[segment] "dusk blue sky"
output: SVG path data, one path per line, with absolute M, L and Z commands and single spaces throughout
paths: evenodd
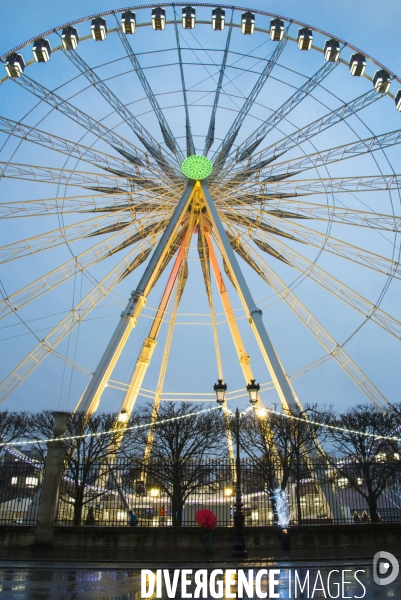
M 401 76 L 400 3 L 395 0 L 324 3 L 318 0 L 253 1 L 248 8 L 271 11 L 332 33 L 359 48 Z M 303 277 L 293 291 L 340 344 L 352 337 L 344 349 L 391 402 L 400 401 L 400 341 L 369 321 L 356 335 L 351 335 L 364 322 L 363 316 Z M 197 256 L 195 235 L 189 254 L 189 278 L 180 306 L 164 388 L 165 392 L 211 393 L 217 374 L 207 300 Z M 53 27 L 98 12 L 120 8 L 122 3 L 103 0 L 58 2 L 44 0 L 39 4 L 22 0 L 18 3 L 2 0 L 1 54 Z M 288 374 L 293 374 L 324 355 L 322 347 L 254 272 L 239 259 L 256 302 L 264 310 L 264 322 Z M 1 405 L 9 410 L 73 409 L 89 380 L 51 355 Z M 112 295 L 101 303 L 71 336 L 71 341 L 61 343 L 57 350 L 92 373 L 143 270 L 142 266 L 122 282 Z M 141 61 L 166 113 L 170 126 L 183 143 L 183 113 L 177 92 L 178 68 L 156 69 L 158 60 L 172 63 L 178 59 L 167 52 L 150 55 L 144 53 L 174 46 L 174 30 L 171 25 L 161 34 L 142 28 L 130 40 Z M 154 118 L 150 114 L 134 74 L 122 75 L 121 50 L 113 32 L 103 44 L 83 41 L 78 50 L 91 66 L 99 66 L 98 72 L 156 138 L 162 138 Z M 277 79 L 264 87 L 238 141 L 244 140 L 264 118 L 290 95 L 291 86 L 299 87 L 303 82 L 298 72 L 311 76 L 324 62 L 320 52 L 299 52 L 295 44 L 287 44 Z M 41 340 L 90 288 L 89 277 L 99 281 L 117 262 L 116 256 L 91 267 L 88 279 L 79 276 L 21 310 L 21 316 Z M 293 381 L 295 390 L 302 403 L 332 404 L 338 410 L 368 400 L 332 359 Z M 291 113 L 279 132 L 272 132 L 273 141 L 326 113 L 340 104 L 368 91 L 372 84 L 364 78 L 351 78 L 346 66 L 340 65 L 321 90 Z M 392 98 L 385 97 L 351 120 L 355 134 L 341 124 L 316 139 L 316 148 L 321 150 L 378 134 L 401 129 L 401 113 L 396 111 Z M 233 98 L 223 97 L 216 136 L 223 137 L 242 103 L 240 94 L 250 90 L 255 80 L 255 57 L 265 57 L 275 49 L 261 33 L 249 38 L 235 30 L 231 50 L 252 55 L 242 66 L 250 69 L 230 89 Z M 0 277 L 6 294 L 12 293 L 72 257 L 67 248 L 63 246 L 0 266 Z M 375 304 L 387 279 L 374 271 L 324 253 L 316 263 Z M 0 381 L 36 346 L 35 337 L 14 315 L 0 322 Z M 187 88 L 194 87 L 205 77 L 206 100 L 202 104 L 200 90 L 190 93 L 192 128 L 198 152 L 202 151 L 210 113 L 210 72 L 217 72 L 211 67 L 185 66 Z M 167 271 L 151 294 L 146 308 L 111 379 L 127 382 L 167 280 Z M 389 258 L 398 256 L 399 240 L 391 232 L 382 233 L 334 224 L 331 235 Z M 368 156 L 330 165 L 329 176 L 369 175 L 400 173 L 400 151 L 393 147 L 374 164 Z M 224 375 L 230 390 L 244 389 L 245 384 L 216 293 L 215 300 Z M 59 227 L 56 216 L 42 219 L 13 219 L 0 222 L 1 246 Z M 7 80 L 0 88 L 0 116 L 20 120 L 37 104 L 34 97 Z M 48 64 L 29 67 L 26 73 L 53 90 L 77 74 L 68 60 L 57 51 Z M 359 211 L 364 203 L 372 212 L 401 214 L 398 193 L 372 192 L 336 199 Z M 78 142 L 84 132 L 40 105 L 23 121 L 48 131 Z M 4 179 L 0 183 L 0 202 L 56 196 L 56 186 Z M 255 376 L 262 384 L 270 379 L 232 285 L 227 283 Z M 66 160 L 25 142 L 17 151 L 13 162 L 62 168 Z M 91 88 L 70 101 L 113 128 L 120 122 L 106 117 L 111 110 Z M 167 329 L 164 324 L 153 360 L 142 387 L 155 391 Z M 380 307 L 400 321 L 400 280 L 393 279 Z M 204 48 L 224 48 L 226 32 L 219 36 L 199 24 L 193 32 Z M 300 276 L 282 262 L 261 255 L 289 286 Z M 124 392 L 109 388 L 105 391 L 101 408 L 118 411 Z M 67 98 L 86 87 L 80 76 L 61 89 Z M 312 261 L 317 258 L 317 249 L 288 242 L 289 246 Z M 9 161 L 16 144 L 10 141 L 0 153 L 0 161 Z M 261 399 L 271 406 L 279 402 L 275 391 L 264 392 Z M 301 223 L 325 234 L 327 223 Z M 210 55 L 199 47 L 196 60 L 211 63 Z M 181 29 L 183 47 L 196 39 Z M 78 25 L 81 36 L 89 34 L 88 22 Z M 291 157 L 316 150 L 306 145 L 301 152 L 292 151 Z M 65 168 L 83 170 L 85 165 L 71 162 Z M 81 252 L 87 243 L 81 240 L 71 247 Z M 29 46 L 22 51 L 26 61 L 32 57 Z M 368 62 L 368 73 L 373 76 L 376 67 Z M 325 36 L 316 36 L 316 42 L 322 47 Z M 395 93 L 401 86 L 393 81 L 391 90 Z M 108 153 L 106 143 L 96 147 Z M 245 396 L 239 400 L 242 407 L 248 402 Z M 114 27 L 113 18 L 108 16 L 109 27 Z M 210 10 L 198 9 L 199 17 Z M 311 171 L 301 178 L 316 177 Z M 125 138 L 128 130 L 117 129 Z M 296 35 L 297 27 L 292 25 L 292 35 Z M 170 7 L 166 18 L 173 16 Z M 143 21 L 141 10 L 137 19 Z

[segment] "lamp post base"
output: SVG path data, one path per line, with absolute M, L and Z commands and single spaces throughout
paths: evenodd
M 244 527 L 244 516 L 242 513 L 242 503 L 240 509 L 240 514 L 234 514 L 234 540 L 233 547 L 231 555 L 235 558 L 246 558 L 248 555 L 246 548 L 246 543 L 245 543 L 243 527 Z

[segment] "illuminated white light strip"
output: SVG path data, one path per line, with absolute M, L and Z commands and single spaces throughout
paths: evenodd
M 5 442 L 0 443 L 0 448 L 4 447 L 30 445 L 37 443 L 41 444 L 56 441 L 62 441 L 87 438 L 92 437 L 99 437 L 118 433 L 117 429 L 116 430 L 104 431 L 79 435 L 65 437 L 30 440 L 26 440 L 18 442 L 9 443 Z M 194 416 L 215 410 L 220 410 L 220 406 L 215 406 L 215 407 L 204 410 L 162 420 L 154 423 L 150 423 L 128 427 L 125 428 L 124 431 L 156 426 L 164 423 Z
M 343 428 L 337 426 L 325 424 L 283 413 L 264 407 L 266 411 L 282 417 L 288 418 L 304 422 L 321 427 L 355 434 L 382 440 L 387 440 L 401 442 L 401 438 L 393 436 L 386 436 L 374 434 Z M 102 437 L 100 436 L 115 434 L 117 430 L 105 431 L 65 437 L 33 440 L 27 440 L 19 442 L 7 443 L 6 442 L 0 443 L 0 448 L 3 447 L 30 445 L 37 443 L 41 444 L 55 441 L 81 439 L 92 437 Z M 164 423 L 198 415 L 215 410 L 222 410 L 220 405 L 215 407 L 159 421 L 158 422 L 132 426 L 125 428 L 125 431 L 149 427 L 153 427 Z M 239 414 L 242 416 L 254 409 L 253 406 L 246 409 Z M 234 415 L 233 411 L 227 409 L 230 415 Z

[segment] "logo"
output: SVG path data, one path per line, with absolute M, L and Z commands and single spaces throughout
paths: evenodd
M 399 573 L 399 564 L 397 558 L 389 552 L 381 551 L 376 553 L 373 559 L 373 577 L 376 584 L 381 586 L 388 585 L 394 582 Z

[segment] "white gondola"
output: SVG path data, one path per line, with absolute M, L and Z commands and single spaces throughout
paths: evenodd
M 397 110 L 401 112 L 401 88 L 397 93 L 395 97 L 395 102 Z
M 190 6 L 189 6 L 182 8 L 182 24 L 183 28 L 188 29 L 194 29 L 195 25 L 195 18 L 196 12 L 194 8 Z
M 155 30 L 164 30 L 165 26 L 166 16 L 165 18 L 166 13 L 165 9 L 164 9 L 160 7 L 155 7 L 157 8 L 152 9 L 152 28 Z
M 134 34 L 136 30 L 136 15 L 134 12 L 130 11 L 126 11 L 122 13 L 121 21 L 121 25 L 122 29 L 125 34 Z
M 79 37 L 78 33 L 77 28 L 70 26 L 63 28 L 61 37 L 62 41 L 63 48 L 66 50 L 75 50 L 78 46 L 79 41 Z
M 270 22 L 270 39 L 273 41 L 279 41 L 283 38 L 284 32 L 284 23 L 285 22 L 278 18 L 276 19 L 272 19 Z
M 254 33 L 255 25 L 255 14 L 249 11 L 246 12 L 242 14 L 241 23 L 241 30 L 243 34 L 250 35 Z
M 32 50 L 36 62 L 45 62 L 49 61 L 52 52 L 49 40 L 43 38 L 39 38 L 34 42 Z
M 107 24 L 105 18 L 97 17 L 92 20 L 91 28 L 92 36 L 95 41 L 104 41 L 107 36 Z
M 298 44 L 298 48 L 303 51 L 306 51 L 311 49 L 313 40 L 313 33 L 311 29 L 306 28 L 303 28 L 299 29 L 297 42 Z
M 212 10 L 212 26 L 213 30 L 221 31 L 224 30 L 225 24 L 225 10 L 219 7 L 218 7 Z
M 5 68 L 8 76 L 14 78 L 19 77 L 23 74 L 25 67 L 25 63 L 23 58 L 21 54 L 13 53 L 7 57 L 5 64 Z
M 350 59 L 349 65 L 351 74 L 354 76 L 361 76 L 364 74 L 366 67 L 366 57 L 361 54 L 353 54 Z
M 336 62 L 339 60 L 340 54 L 340 45 L 338 41 L 333 39 L 325 41 L 325 45 L 324 50 L 325 60 L 329 62 Z
M 373 85 L 377 92 L 384 94 L 389 90 L 391 81 L 390 76 L 385 70 L 378 70 L 375 74 L 373 80 Z

